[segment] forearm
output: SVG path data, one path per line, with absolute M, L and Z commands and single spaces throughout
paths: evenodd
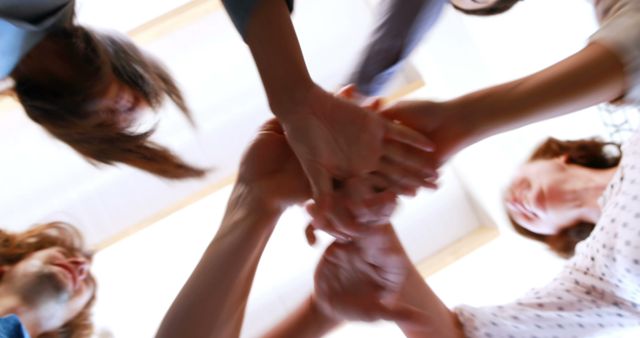
M 469 129 L 467 143 L 468 144 L 500 132 L 516 128 L 534 122 L 576 111 L 599 103 L 614 100 L 623 94 L 625 77 L 623 64 L 615 54 L 602 45 L 592 43 L 576 54 L 550 67 L 532 75 L 504 84 L 492 87 L 466 95 L 450 102 L 453 110 L 463 115 L 465 124 Z
M 219 231 L 203 255 L 194 271 L 182 289 L 164 318 L 157 335 L 159 337 L 238 337 L 240 330 L 248 296 L 259 259 L 280 214 L 280 210 L 272 210 L 265 208 L 259 198 L 252 196 L 250 191 L 240 184 L 235 187 Z
M 408 279 L 407 283 L 401 296 L 401 304 L 407 309 L 401 319 L 395 321 L 407 337 L 414 338 L 436 337 L 441 338 L 463 338 L 464 334 L 455 314 L 447 308 L 433 291 L 429 287 L 424 280 L 414 268 Z
M 302 99 L 314 84 L 311 79 L 304 61 L 303 55 L 285 2 L 281 0 L 261 0 L 256 7 L 247 25 L 245 40 L 249 46 L 262 80 L 272 111 L 280 118 L 284 118 L 291 112 L 295 112 L 295 102 Z
M 264 338 L 296 337 L 299 338 L 314 338 L 323 336 L 340 324 L 340 321 L 336 320 L 325 315 L 316 305 L 311 295 L 291 314 L 264 336 Z

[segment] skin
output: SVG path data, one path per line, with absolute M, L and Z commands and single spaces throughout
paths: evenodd
M 344 321 L 367 321 L 385 320 L 395 322 L 407 337 L 427 337 L 460 338 L 464 336 L 456 315 L 445 306 L 428 286 L 412 264 L 390 224 L 377 226 L 364 237 L 352 242 L 335 242 L 326 249 L 315 271 L 315 292 L 288 318 L 269 332 L 265 337 L 269 338 L 284 337 L 321 337 Z
M 310 77 L 285 2 L 278 0 L 266 0 L 258 2 L 246 27 L 245 40 L 251 51 L 259 72 L 272 110 L 282 124 L 291 147 L 299 161 L 310 183 L 314 199 L 322 210 L 331 217 L 331 221 L 339 227 L 348 227 L 350 221 L 341 216 L 333 185 L 334 179 L 343 180 L 358 177 L 377 169 L 383 157 L 395 165 L 411 170 L 411 163 L 420 160 L 424 153 L 432 150 L 432 145 L 427 138 L 410 129 L 383 119 L 379 115 L 326 92 L 314 83 Z M 417 150 L 415 152 L 392 152 L 384 146 L 386 140 L 395 141 Z M 396 172 L 391 174 L 401 180 L 402 174 Z M 430 178 L 430 175 L 423 175 L 422 180 Z
M 0 314 L 4 315 L 13 313 L 17 315 L 31 336 L 35 337 L 46 332 L 54 331 L 76 316 L 88 303 L 95 292 L 95 282 L 89 272 L 91 262 L 78 253 L 71 253 L 60 247 L 51 247 L 31 254 L 13 266 L 4 265 L 0 267 L 2 278 L 0 282 Z
M 450 4 L 451 3 L 459 8 L 467 10 L 475 10 L 484 8 L 489 7 L 494 4 L 498 0 L 450 0 Z
M 311 198 L 311 190 L 295 155 L 288 145 L 280 125 L 274 120 L 265 124 L 245 153 L 242 159 L 237 180 L 228 203 L 226 212 L 219 230 L 165 316 L 157 333 L 157 337 L 239 337 L 247 299 L 260 256 L 282 212 L 291 205 L 303 203 Z M 335 327 L 336 321 L 321 314 L 314 303 L 309 305 L 297 314 L 304 318 L 324 316 L 319 320 L 305 326 L 317 333 Z M 381 198 L 372 192 L 365 203 L 373 206 L 370 213 L 362 211 L 355 216 L 356 221 L 377 219 L 372 213 L 376 211 L 386 212 L 388 208 L 376 208 L 372 201 L 382 200 L 381 204 L 393 203 L 396 198 Z M 344 195 L 352 194 L 347 185 L 342 191 Z
M 107 119 L 112 120 L 119 126 L 124 127 L 128 127 L 141 117 L 143 111 L 150 107 L 141 96 L 141 95 L 114 78 L 112 74 L 107 81 L 108 85 L 96 99 L 87 104 L 87 108 L 95 112 L 99 120 Z
M 565 228 L 580 222 L 596 223 L 601 213 L 597 200 L 618 168 L 602 169 L 594 169 L 568 163 L 563 156 L 555 159 L 531 161 L 521 166 L 510 184 L 505 199 L 509 214 L 516 222 L 532 232 L 544 235 L 556 234 Z
M 437 151 L 429 155 L 434 166 L 439 166 L 459 150 L 484 138 L 531 123 L 573 112 L 600 103 L 614 100 L 625 94 L 627 82 L 625 78 L 624 65 L 617 55 L 599 43 L 592 43 L 573 55 L 549 67 L 531 75 L 509 82 L 474 92 L 449 101 L 440 102 L 426 101 L 404 101 L 387 108 L 381 113 L 386 117 L 400 122 L 421 132 L 437 144 Z

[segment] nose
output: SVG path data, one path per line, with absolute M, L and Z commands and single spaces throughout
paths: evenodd
M 75 257 L 69 259 L 68 263 L 72 265 L 76 271 L 78 278 L 79 281 L 86 279 L 89 273 L 90 266 L 90 262 L 86 259 L 82 257 Z

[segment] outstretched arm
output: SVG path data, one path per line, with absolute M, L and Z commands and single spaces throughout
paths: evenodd
M 461 148 L 492 135 L 531 123 L 558 116 L 621 97 L 627 89 L 625 67 L 620 57 L 609 48 L 598 42 L 592 42 L 582 50 L 562 61 L 534 74 L 506 83 L 471 93 L 450 101 L 441 102 L 421 101 L 402 102 L 385 110 L 383 114 L 391 119 L 400 121 L 429 137 L 436 143 L 439 153 L 435 162 L 441 163 Z
M 265 125 L 245 154 L 241 164 L 237 181 L 230 198 L 220 229 L 203 255 L 199 263 L 171 306 L 159 328 L 157 336 L 170 338 L 177 337 L 238 337 L 241 327 L 248 296 L 257 266 L 261 255 L 279 217 L 286 207 L 307 200 L 310 196 L 309 188 L 295 157 L 287 145 L 279 125 L 273 120 Z
M 419 154 L 432 150 L 431 143 L 422 135 L 406 127 L 391 123 L 374 113 L 345 100 L 331 95 L 315 84 L 309 76 L 295 31 L 289 16 L 289 9 L 284 0 L 238 0 L 233 3 L 229 0 L 225 2 L 232 15 L 236 4 L 245 4 L 251 10 L 245 12 L 247 18 L 243 21 L 245 26 L 240 28 L 252 54 L 263 83 L 271 109 L 283 125 L 289 144 L 299 160 L 312 188 L 313 197 L 321 208 L 334 216 L 334 222 L 338 224 L 347 223 L 335 211 L 333 181 L 361 176 L 376 169 L 384 156 L 394 156 L 384 146 L 384 141 L 396 141 L 413 149 Z M 421 157 L 412 152 L 403 154 L 398 162 L 399 167 L 407 168 L 406 162 Z

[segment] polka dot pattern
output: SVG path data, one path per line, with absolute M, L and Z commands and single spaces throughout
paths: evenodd
M 549 285 L 532 291 L 514 303 L 500 306 L 477 308 L 462 306 L 455 309 L 468 337 L 496 338 L 523 337 L 527 338 L 580 337 L 640 337 L 640 288 L 640 130 L 623 146 L 623 158 L 618 170 L 600 200 L 603 207 L 603 213 L 591 236 L 577 246 L 575 255 L 567 264 L 561 273 Z M 632 329 L 637 335 L 628 335 Z

